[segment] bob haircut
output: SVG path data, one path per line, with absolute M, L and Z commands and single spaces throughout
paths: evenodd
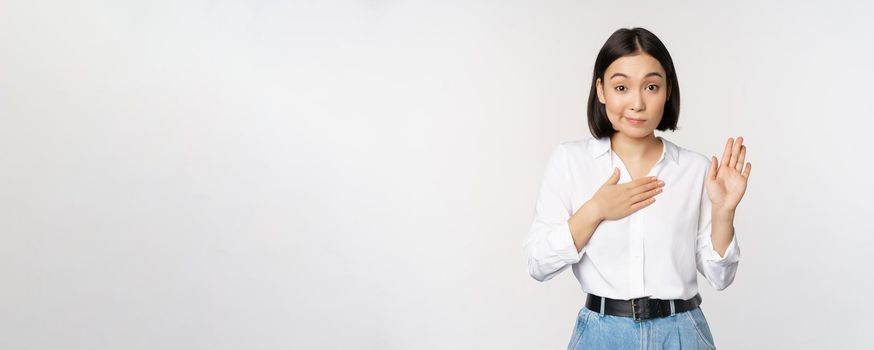
M 605 106 L 598 100 L 596 83 L 599 78 L 604 85 L 604 75 L 608 66 L 621 57 L 645 53 L 659 61 L 667 76 L 667 99 L 665 103 L 663 115 L 657 129 L 661 131 L 676 130 L 680 108 L 680 93 L 676 74 L 672 59 L 666 47 L 655 35 L 646 29 L 637 27 L 630 29 L 620 29 L 614 32 L 607 40 L 598 54 L 595 63 L 587 112 L 590 131 L 595 138 L 611 137 L 616 131 L 607 117 Z

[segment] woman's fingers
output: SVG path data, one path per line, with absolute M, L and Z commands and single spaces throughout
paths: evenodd
M 645 186 L 650 184 L 656 182 L 657 178 L 654 176 L 650 176 L 636 179 L 619 185 L 627 191 L 633 193 L 631 194 L 638 193 L 634 190 L 642 186 Z
M 655 197 L 651 197 L 651 198 L 641 201 L 638 202 L 632 205 L 629 209 L 629 211 L 628 215 L 637 211 L 643 208 L 652 204 L 656 199 Z
M 731 152 L 731 156 L 728 163 L 726 165 L 731 168 L 736 168 L 738 158 L 742 145 L 743 139 L 742 137 L 738 137 L 732 146 Z
M 739 157 L 736 164 L 735 169 L 740 172 L 743 170 L 746 152 L 746 147 L 745 145 L 740 148 L 739 155 Z
M 725 166 L 729 164 L 731 154 L 731 150 L 733 146 L 734 141 L 733 138 L 729 138 L 726 143 L 724 150 L 724 152 L 720 166 Z
M 636 187 L 630 188 L 630 194 L 635 195 L 658 188 L 664 185 L 664 182 L 660 180 L 653 181 L 647 182 Z
M 647 177 L 639 178 L 631 181 L 626 184 L 629 188 L 636 188 L 636 187 L 648 184 L 657 180 L 658 179 L 654 176 L 649 176 Z
M 635 203 L 635 204 L 639 202 L 644 201 L 662 192 L 662 188 L 659 185 L 659 187 L 652 189 L 648 191 L 637 194 L 631 197 L 631 203 Z

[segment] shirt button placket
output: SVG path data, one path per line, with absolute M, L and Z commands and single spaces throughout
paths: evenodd
M 632 297 L 643 296 L 644 292 L 644 270 L 643 261 L 644 257 L 643 244 L 643 238 L 639 221 L 638 213 L 636 212 L 629 216 L 629 226 L 631 231 L 629 243 L 630 243 L 630 278 L 631 276 L 630 284 Z

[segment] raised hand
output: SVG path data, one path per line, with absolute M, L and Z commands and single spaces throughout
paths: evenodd
M 743 137 L 738 137 L 736 141 L 732 138 L 728 138 L 725 148 L 721 164 L 718 164 L 715 156 L 711 156 L 711 165 L 705 180 L 705 185 L 714 210 L 729 211 L 734 211 L 737 207 L 745 192 L 751 170 L 751 163 L 747 162 L 744 169 L 744 161 L 746 153 L 746 146 L 742 145 Z

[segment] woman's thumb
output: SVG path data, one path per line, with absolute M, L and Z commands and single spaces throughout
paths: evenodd
M 607 181 L 606 184 L 617 184 L 620 178 L 620 172 L 618 168 L 619 167 L 614 167 L 614 169 L 610 177 Z

